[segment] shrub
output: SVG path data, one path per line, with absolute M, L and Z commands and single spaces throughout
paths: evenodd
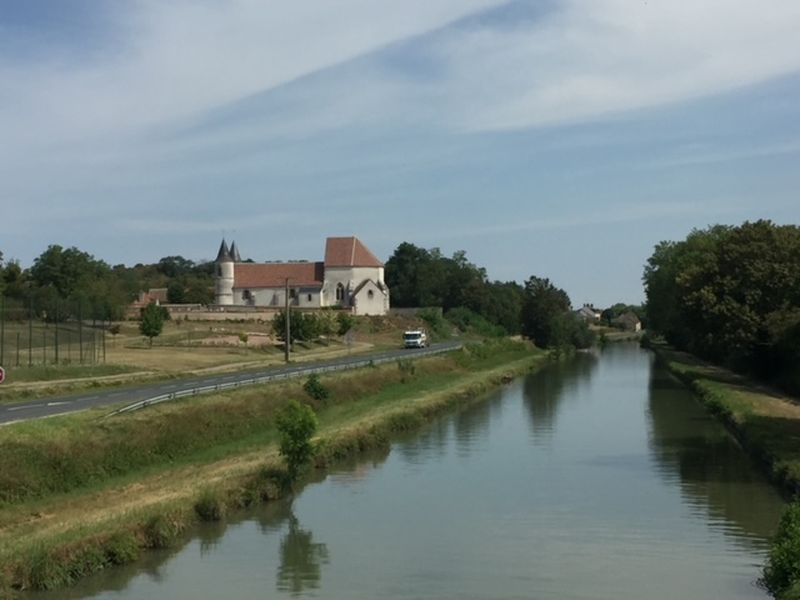
M 491 323 L 483 316 L 465 307 L 457 307 L 450 310 L 445 314 L 445 318 L 462 332 L 472 331 L 479 335 L 487 337 L 499 337 L 505 335 L 505 331 L 503 327 Z
M 133 561 L 139 558 L 140 550 L 138 542 L 135 535 L 129 531 L 123 531 L 115 534 L 109 539 L 106 545 L 106 553 L 110 562 L 115 565 L 122 565 Z
M 304 391 L 314 400 L 323 403 L 327 401 L 330 395 L 329 391 L 322 383 L 318 375 L 316 374 L 310 374 L 303 386 Z
M 286 461 L 290 481 L 296 480 L 302 468 L 308 464 L 313 456 L 315 450 L 310 440 L 317 428 L 317 420 L 315 415 L 309 407 L 293 400 L 277 415 L 276 424 L 279 434 L 279 451 Z
M 202 521 L 219 521 L 223 519 L 225 515 L 225 504 L 220 493 L 212 489 L 204 489 L 201 493 L 194 506 L 195 511 Z
M 355 318 L 351 314 L 344 312 L 339 312 L 337 315 L 337 320 L 338 326 L 337 331 L 338 335 L 342 336 L 348 333 L 355 325 Z
M 398 368 L 401 374 L 401 381 L 404 383 L 415 375 L 416 369 L 414 362 L 410 360 L 404 359 L 397 362 Z
M 429 330 L 438 337 L 443 338 L 449 337 L 450 332 L 450 328 L 447 322 L 442 315 L 439 309 L 427 308 L 419 311 L 418 315 L 426 324 Z
M 782 517 L 776 534 L 771 545 L 767 563 L 763 571 L 763 583 L 769 592 L 781 600 L 800 597 L 797 593 L 800 589 L 800 502 L 796 502 L 789 506 Z
M 153 517 L 148 521 L 145 527 L 145 534 L 148 548 L 165 548 L 169 547 L 180 533 L 182 529 L 182 525 L 165 513 Z

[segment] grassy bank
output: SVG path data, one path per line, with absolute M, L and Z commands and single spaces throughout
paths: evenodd
M 133 560 L 145 549 L 173 544 L 196 521 L 222 519 L 228 510 L 281 495 L 283 474 L 275 447 L 274 415 L 290 398 L 305 398 L 300 381 L 289 381 L 181 402 L 118 418 L 98 420 L 98 414 L 89 412 L 68 417 L 20 424 L 0 430 L 0 495 L 0 589 L 44 589 L 62 586 L 100 568 Z M 546 361 L 543 354 L 524 344 L 503 341 L 433 358 L 322 377 L 331 397 L 324 404 L 305 399 L 317 412 L 320 423 L 318 467 L 368 449 L 387 446 L 393 434 L 421 426 L 436 415 L 473 400 L 505 380 Z
M 800 489 L 800 406 L 796 400 L 727 370 L 708 364 L 688 354 L 676 351 L 666 345 L 649 341 L 646 345 L 651 348 L 670 371 L 694 391 L 710 412 L 718 416 L 750 455 L 757 459 L 774 482 L 790 495 L 796 497 Z M 786 510 L 772 543 L 762 582 L 770 593 L 779 600 L 800 600 L 800 503 L 796 501 Z
M 718 416 L 748 452 L 761 463 L 773 481 L 793 496 L 800 491 L 800 406 L 796 400 L 727 370 L 704 362 L 686 353 L 676 351 L 665 344 L 649 342 L 647 346 L 654 350 L 670 371 L 694 391 L 709 411 Z

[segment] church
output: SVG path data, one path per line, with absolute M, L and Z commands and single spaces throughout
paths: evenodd
M 326 238 L 324 262 L 278 262 L 256 263 L 242 261 L 235 241 L 229 247 L 223 238 L 215 263 L 215 303 L 219 306 L 244 306 L 281 308 L 285 306 L 287 279 L 290 306 L 311 309 L 329 307 L 349 308 L 357 315 L 383 315 L 389 312 L 389 290 L 384 281 L 384 264 L 355 236 Z

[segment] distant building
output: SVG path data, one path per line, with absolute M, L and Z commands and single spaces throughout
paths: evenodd
M 641 331 L 641 321 L 635 313 L 628 311 L 612 320 L 612 324 L 626 331 L 638 332 Z
M 140 292 L 138 299 L 132 305 L 138 308 L 142 308 L 151 303 L 163 304 L 167 303 L 167 288 L 150 288 L 149 290 Z
M 358 238 L 354 237 L 330 237 L 326 241 L 324 262 L 275 262 L 259 263 L 243 262 L 234 241 L 230 246 L 223 239 L 216 259 L 215 286 L 215 303 L 220 306 L 255 306 L 280 308 L 285 305 L 286 284 L 288 279 L 290 305 L 305 308 L 339 307 L 351 309 L 356 315 L 385 315 L 389 310 L 389 290 L 384 281 L 384 265 Z
M 584 304 L 580 309 L 573 311 L 576 316 L 581 319 L 590 323 L 593 323 L 599 321 L 601 317 L 600 311 L 596 310 L 592 305 L 588 304 Z

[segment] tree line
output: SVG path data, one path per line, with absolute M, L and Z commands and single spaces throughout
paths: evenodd
M 194 262 L 179 256 L 167 256 L 152 264 L 137 264 L 131 268 L 122 264 L 112 266 L 75 247 L 65 248 L 58 245 L 51 245 L 35 259 L 31 267 L 23 269 L 17 261 L 4 261 L 0 251 L 0 293 L 7 302 L 7 308 L 16 306 L 19 313 L 32 311 L 36 316 L 50 320 L 65 320 L 71 318 L 90 318 L 108 320 L 122 320 L 126 308 L 141 292 L 153 288 L 167 288 L 168 302 L 208 304 L 213 301 L 214 262 Z
M 716 225 L 703 230 L 693 230 L 684 241 L 662 241 L 648 260 L 643 276 L 650 329 L 661 334 L 673 345 L 714 362 L 778 385 L 794 393 L 800 392 L 800 227 L 792 225 L 777 225 L 766 219 L 735 226 Z
M 486 335 L 526 335 L 545 348 L 569 345 L 584 347 L 592 342 L 587 326 L 572 314 L 569 296 L 547 279 L 532 276 L 522 284 L 512 281 L 490 281 L 485 269 L 470 262 L 463 250 L 446 257 L 436 248 L 427 250 L 403 241 L 387 261 L 385 275 L 394 307 L 441 307 L 450 322 L 462 329 L 470 329 Z M 125 310 L 141 291 L 153 288 L 166 288 L 168 303 L 213 303 L 214 265 L 212 261 L 195 262 L 180 256 L 167 256 L 153 264 L 111 265 L 77 248 L 51 245 L 25 270 L 16 261 L 4 262 L 0 253 L 0 295 L 19 308 L 18 312 L 51 320 L 86 319 L 118 320 L 123 318 Z M 295 323 L 296 331 L 338 331 L 344 326 L 326 317 L 298 316 Z
M 593 336 L 586 323 L 573 314 L 570 299 L 565 291 L 555 286 L 549 279 L 532 276 L 522 284 L 512 281 L 490 281 L 485 269 L 470 262 L 464 251 L 458 251 L 451 257 L 444 256 L 438 248 L 425 249 L 403 241 L 385 264 L 385 279 L 391 293 L 392 307 L 441 307 L 447 319 L 458 325 L 463 323 L 488 333 L 493 332 L 512 335 L 523 334 L 542 347 L 559 347 L 569 345 L 582 348 L 592 344 Z

